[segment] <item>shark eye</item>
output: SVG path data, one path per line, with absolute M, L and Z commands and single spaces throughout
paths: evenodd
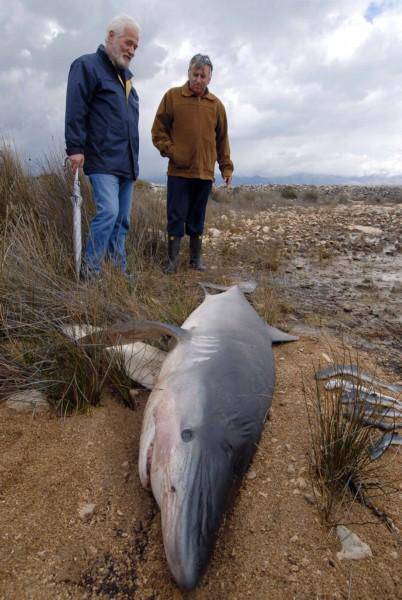
M 176 489 L 174 485 L 172 485 L 171 488 L 171 492 L 174 493 L 176 492 Z
M 194 436 L 193 431 L 190 429 L 183 429 L 181 433 L 182 440 L 185 442 L 188 442 L 192 440 Z

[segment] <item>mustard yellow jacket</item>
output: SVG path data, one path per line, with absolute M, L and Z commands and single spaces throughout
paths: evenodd
M 222 103 L 215 95 L 208 91 L 201 97 L 194 96 L 187 83 L 183 86 L 169 89 L 163 97 L 156 114 L 152 128 L 152 139 L 153 143 L 163 156 L 169 157 L 168 175 L 213 180 L 215 162 L 217 161 L 223 177 L 231 177 L 233 170 L 233 164 L 230 158 L 230 150 L 228 138 L 228 129 L 225 109 Z

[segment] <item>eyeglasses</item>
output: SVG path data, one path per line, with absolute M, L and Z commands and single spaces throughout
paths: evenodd
M 202 64 L 210 67 L 212 72 L 213 67 L 212 63 L 208 55 L 199 54 L 195 54 L 190 61 L 190 66 L 194 65 L 195 64 Z

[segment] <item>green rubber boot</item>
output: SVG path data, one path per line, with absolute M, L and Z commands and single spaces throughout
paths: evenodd
M 201 259 L 202 249 L 202 235 L 190 236 L 190 263 L 189 261 L 190 268 L 200 271 L 206 271 L 206 266 L 202 263 Z
M 174 236 L 168 235 L 168 263 L 165 269 L 165 274 L 172 274 L 176 272 L 178 267 L 180 246 L 181 241 L 181 237 Z

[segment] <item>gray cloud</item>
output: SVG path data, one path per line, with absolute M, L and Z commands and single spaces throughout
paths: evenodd
M 397 135 L 402 119 L 400 57 L 402 53 L 402 8 L 398 2 L 385 1 L 373 3 L 367 0 L 250 0 L 246 3 L 239 0 L 204 0 L 201 10 L 184 0 L 161 1 L 139 0 L 135 5 L 126 0 L 49 1 L 43 0 L 3 0 L 0 9 L 0 135 L 13 137 L 21 150 L 35 159 L 50 147 L 62 147 L 66 80 L 70 63 L 81 54 L 93 51 L 104 40 L 106 24 L 117 13 L 131 14 L 141 25 L 140 45 L 132 66 L 141 102 L 141 172 L 144 177 L 165 172 L 166 165 L 150 142 L 150 130 L 156 107 L 167 88 L 185 83 L 188 60 L 192 54 L 201 51 L 209 54 L 214 62 L 214 73 L 210 88 L 224 101 L 228 113 L 232 151 L 237 173 L 265 175 L 305 171 L 356 174 L 375 172 L 402 173 L 402 154 Z

